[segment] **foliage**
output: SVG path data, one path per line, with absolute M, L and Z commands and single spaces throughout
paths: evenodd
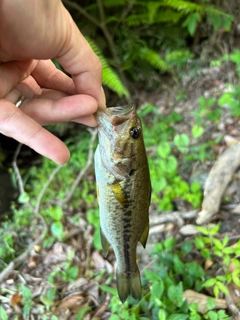
M 202 234 L 201 236 L 197 236 L 195 240 L 195 244 L 197 249 L 201 251 L 201 255 L 206 259 L 210 259 L 213 261 L 217 258 L 221 260 L 223 270 L 223 274 L 219 275 L 215 275 L 217 277 L 208 279 L 203 285 L 205 287 L 213 287 L 213 292 L 216 298 L 218 298 L 220 292 L 229 296 L 229 292 L 226 285 L 232 282 L 236 284 L 236 286 L 240 286 L 239 273 L 240 275 L 240 263 L 238 259 L 240 252 L 240 241 L 238 241 L 234 247 L 229 245 L 229 239 L 227 235 L 220 241 L 216 236 L 219 230 L 220 226 L 218 223 L 214 228 L 210 229 L 203 227 L 196 227 Z M 230 271 L 230 268 L 235 269 Z
M 186 39 L 194 36 L 200 24 L 207 22 L 213 30 L 223 29 L 229 32 L 233 17 L 203 1 L 197 3 L 185 0 L 170 0 L 146 1 L 138 0 L 134 1 L 130 0 L 107 0 L 89 1 L 81 3 L 80 5 L 78 1 L 63 0 L 64 3 L 71 12 L 77 24 L 82 32 L 88 39 L 90 43 L 102 62 L 103 66 L 103 80 L 104 84 L 120 96 L 129 97 L 129 82 L 142 82 L 145 86 L 149 86 L 146 75 L 150 76 L 157 75 L 161 72 L 165 72 L 172 69 L 174 62 L 179 61 L 179 64 L 188 61 L 192 54 L 186 50 Z M 166 52 L 166 57 L 164 57 L 164 52 Z M 177 55 L 181 59 L 176 59 Z
M 221 242 L 216 236 L 219 229 L 219 225 L 213 229 L 207 228 L 199 227 L 200 234 L 195 242 L 189 241 L 185 241 L 178 245 L 177 239 L 169 238 L 161 243 L 157 243 L 152 252 L 152 260 L 155 263 L 151 266 L 151 270 L 148 269 L 144 270 L 144 275 L 142 279 L 144 289 L 141 301 L 137 305 L 134 299 L 129 298 L 123 306 L 118 298 L 116 290 L 106 286 L 100 286 L 102 291 L 110 293 L 113 297 L 109 305 L 112 314 L 109 320 L 122 319 L 144 320 L 150 318 L 154 320 L 163 319 L 182 319 L 199 320 L 203 318 L 198 312 L 198 305 L 195 303 L 189 304 L 183 299 L 183 292 L 189 288 L 198 292 L 203 290 L 205 286 L 210 286 L 218 287 L 221 292 L 227 295 L 227 289 L 223 282 L 223 278 L 228 277 L 238 279 L 238 286 L 240 285 L 238 276 L 240 271 L 239 262 L 237 264 L 236 275 L 229 275 L 226 262 L 223 257 L 223 263 L 225 274 L 212 279 L 208 279 L 203 268 L 196 261 L 191 261 L 191 254 L 204 253 L 203 248 L 206 251 L 219 252 L 218 258 L 220 256 L 219 247 L 224 248 L 228 262 L 236 263 L 239 252 L 240 241 L 238 241 L 237 247 L 237 251 L 227 244 L 226 236 Z M 204 314 L 203 319 L 230 319 L 224 310 L 214 311 L 215 303 L 213 299 L 209 298 L 207 305 L 208 311 Z M 200 242 L 204 245 L 199 247 Z M 202 258 L 206 258 L 205 253 Z
M 199 183 L 195 181 L 189 185 L 178 173 L 179 167 L 179 161 L 176 156 L 176 152 L 180 152 L 184 158 L 180 160 L 188 161 L 188 156 L 192 154 L 192 146 L 190 144 L 190 137 L 185 134 L 178 134 L 175 128 L 177 123 L 182 122 L 182 116 L 174 111 L 167 116 L 158 115 L 153 105 L 146 105 L 141 109 L 139 110 L 139 114 L 142 118 L 147 117 L 149 118 L 145 125 L 143 121 L 143 127 L 145 134 L 145 143 L 147 148 L 151 148 L 154 144 L 154 150 L 149 158 L 149 162 L 152 187 L 152 202 L 156 204 L 158 210 L 169 210 L 173 209 L 178 201 L 185 201 L 192 205 L 194 209 L 199 206 L 202 196 Z M 204 154 L 206 157 L 206 148 Z M 200 148 L 201 144 L 197 147 Z M 195 152 L 194 145 L 193 150 Z

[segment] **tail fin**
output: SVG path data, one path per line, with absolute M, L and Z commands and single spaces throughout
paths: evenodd
M 120 300 L 121 300 L 123 304 L 127 299 L 129 295 L 138 300 L 142 299 L 141 298 L 142 292 L 140 276 L 139 272 L 138 267 L 136 267 L 136 271 L 131 273 L 121 272 L 117 271 L 117 285 L 118 293 Z

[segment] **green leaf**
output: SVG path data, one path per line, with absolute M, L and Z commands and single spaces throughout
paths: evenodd
M 215 297 L 218 298 L 219 294 L 219 289 L 217 285 L 216 284 L 213 288 L 213 292 Z
M 228 289 L 223 283 L 218 281 L 216 284 L 217 287 L 218 285 L 219 290 L 225 294 L 225 295 L 229 295 L 229 293 Z
M 164 159 L 166 159 L 169 154 L 171 153 L 171 147 L 169 143 L 168 142 L 164 142 L 162 143 L 158 146 L 157 151 L 161 158 L 162 157 Z
M 189 147 L 190 141 L 189 137 L 185 134 L 178 134 L 176 135 L 175 135 L 174 139 L 174 143 L 175 145 L 181 153 L 185 153 L 187 150 L 188 145 Z
M 220 228 L 220 224 L 217 224 L 209 230 L 209 234 L 212 236 L 213 236 L 217 234 Z
M 113 296 L 117 296 L 117 289 L 104 285 L 99 285 L 99 287 L 102 291 L 112 294 Z
M 158 312 L 158 319 L 161 320 L 166 320 L 166 313 L 164 309 L 160 309 Z
M 84 307 L 80 309 L 80 312 L 79 310 L 75 317 L 75 320 L 83 320 L 85 315 L 88 314 L 86 313 L 92 309 L 92 308 L 88 306 L 84 306 Z
M 170 155 L 167 160 L 166 172 L 169 173 L 175 173 L 177 169 L 178 165 L 178 161 L 177 160 L 174 156 Z
M 164 240 L 163 244 L 165 249 L 170 251 L 175 247 L 176 243 L 176 239 L 173 238 L 173 237 L 169 237 L 171 238 L 166 238 L 168 239 Z
M 204 132 L 204 128 L 198 125 L 194 125 L 192 128 L 192 135 L 194 139 L 199 139 L 197 138 L 201 137 Z
M 163 176 L 158 179 L 153 179 L 152 182 L 152 189 L 157 193 L 161 192 L 165 187 L 166 187 L 167 183 L 166 179 Z
M 233 271 L 232 274 L 232 279 L 235 284 L 239 287 L 240 287 L 240 276 L 239 278 L 240 273 L 240 269 L 237 269 Z
M 29 195 L 25 192 L 23 192 L 23 194 L 22 192 L 18 198 L 18 201 L 19 203 L 24 204 L 28 203 L 30 199 Z
M 198 236 L 196 236 L 194 241 L 195 243 L 196 248 L 199 249 L 203 249 L 205 246 L 204 241 L 203 243 L 202 237 Z M 197 230 L 199 230 L 198 228 Z
M 189 319 L 189 315 L 179 313 L 179 315 L 177 312 L 176 314 L 172 314 L 168 316 L 167 320 L 182 320 Z
M 216 304 L 213 298 L 208 297 L 207 300 L 207 308 L 210 310 L 215 308 Z
M 183 254 L 187 254 L 191 252 L 192 250 L 192 246 L 193 248 L 192 242 L 188 241 L 185 241 L 181 243 L 181 249 L 183 253 Z
M 211 311 L 207 312 L 208 319 L 214 320 L 218 320 L 219 319 L 217 313 L 214 311 Z
M 163 282 L 158 280 L 158 282 L 153 283 L 152 288 L 151 286 L 151 291 L 153 298 L 156 298 L 161 299 L 162 295 L 164 291 L 164 286 Z
M 209 235 L 209 230 L 207 228 L 199 226 L 196 226 L 196 229 L 204 235 L 208 235 L 207 236 Z
M 58 240 L 62 240 L 64 236 L 64 229 L 62 223 L 60 221 L 56 221 L 51 224 L 51 229 L 52 235 L 58 239 Z
M 225 246 L 227 245 L 229 240 L 228 235 L 225 235 L 222 241 L 222 242 L 223 247 L 227 247 Z
M 219 239 L 215 238 L 212 239 L 213 243 L 217 249 L 222 251 L 223 249 L 223 244 Z
M 78 266 L 71 266 L 73 267 L 69 267 L 66 271 L 66 280 L 71 281 L 75 281 L 78 275 L 79 271 L 79 270 Z
M 1 305 L 0 308 L 0 319 L 3 320 L 8 320 L 8 316 L 5 310 Z
M 93 243 L 94 247 L 98 250 L 101 250 L 102 248 L 100 234 L 100 226 L 99 228 L 97 227 L 94 232 L 93 239 Z
M 183 291 L 182 284 L 181 282 L 177 285 L 173 285 L 169 286 L 167 293 L 169 298 L 172 302 L 177 303 L 179 305 L 180 305 L 182 301 L 182 297 Z
M 58 221 L 62 220 L 63 216 L 63 211 L 61 207 L 59 206 L 52 206 L 54 207 L 50 207 L 48 211 L 49 215 L 56 221 Z
M 40 297 L 40 301 L 45 305 L 48 306 L 52 306 L 54 303 L 54 301 L 50 299 L 49 299 L 45 296 L 41 295 Z
M 193 36 L 196 30 L 197 24 L 201 19 L 201 17 L 199 13 L 198 12 L 194 12 L 190 14 L 189 14 L 183 23 L 183 27 L 187 27 L 188 30 L 191 36 Z
M 145 275 L 148 280 L 153 282 L 158 281 L 159 281 L 159 275 L 155 272 L 145 269 L 144 272 Z
M 206 287 L 210 287 L 216 284 L 217 280 L 214 278 L 210 278 L 212 279 L 209 279 L 203 283 L 203 286 Z

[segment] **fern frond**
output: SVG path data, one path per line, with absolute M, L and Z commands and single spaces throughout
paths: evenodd
M 117 93 L 119 97 L 129 97 L 129 93 L 127 89 L 123 84 L 116 72 L 111 68 L 108 62 L 102 54 L 99 48 L 96 44 L 96 43 L 87 37 L 87 40 L 93 50 L 99 58 L 102 64 L 102 76 L 103 84 L 105 85 L 113 91 Z
M 169 22 L 172 24 L 177 23 L 185 14 L 184 12 L 180 11 L 174 11 L 170 9 L 166 9 L 163 11 L 162 9 L 161 11 L 156 13 L 154 19 L 154 23 L 165 23 Z
M 146 13 L 138 14 L 132 14 L 125 18 L 124 22 L 129 26 L 137 26 L 145 24 L 149 24 L 150 22 L 149 17 L 147 11 Z
M 128 91 L 123 84 L 120 79 L 116 72 L 114 72 L 114 70 L 108 66 L 106 69 L 106 67 L 104 68 L 103 66 L 102 78 L 103 76 L 103 84 L 105 85 L 113 91 L 117 93 L 119 97 L 124 97 L 122 96 L 129 97 L 129 93 Z
M 158 69 L 162 71 L 167 71 L 169 68 L 167 63 L 161 57 L 157 52 L 147 47 L 142 47 L 140 50 L 139 54 L 139 58 L 146 61 L 153 66 Z
M 167 6 L 178 11 L 184 11 L 186 14 L 192 12 L 203 12 L 204 10 L 204 6 L 191 2 L 183 0 L 162 0 L 161 2 L 161 6 Z

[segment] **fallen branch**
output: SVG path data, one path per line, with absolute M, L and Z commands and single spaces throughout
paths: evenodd
M 228 308 L 235 317 L 236 320 L 240 320 L 240 312 L 239 310 L 235 304 L 231 296 L 230 295 L 226 295 L 225 298 L 227 305 Z
M 191 219 L 196 217 L 197 215 L 197 210 L 193 210 L 193 211 L 184 212 L 178 211 L 161 213 L 159 216 L 159 213 L 154 214 L 151 214 L 150 221 L 151 226 L 167 223 L 172 222 L 178 225 L 178 226 L 182 226 L 184 223 L 183 219 Z
M 0 283 L 3 282 L 3 281 L 11 272 L 12 271 L 18 267 L 22 262 L 26 261 L 27 258 L 30 253 L 35 246 L 40 244 L 43 240 L 45 236 L 45 232 L 43 232 L 40 237 L 30 244 L 26 251 L 24 252 L 19 256 L 11 262 L 8 265 L 0 274 Z
M 219 158 L 212 168 L 209 174 L 205 184 L 204 191 L 204 199 L 202 205 L 202 210 L 198 214 L 197 221 L 196 219 L 197 224 L 202 224 L 208 221 L 212 216 L 218 212 L 222 196 L 227 186 L 231 180 L 234 173 L 240 165 L 240 142 L 239 142 L 227 149 Z

